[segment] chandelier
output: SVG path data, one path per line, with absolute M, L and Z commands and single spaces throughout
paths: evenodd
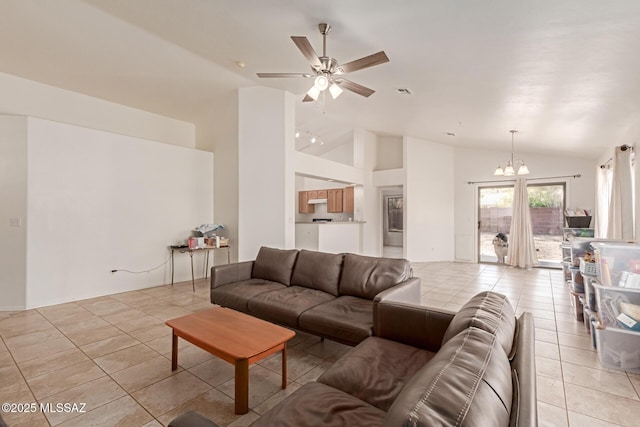
M 511 143 L 511 158 L 507 163 L 504 169 L 499 164 L 494 173 L 495 176 L 512 176 L 516 174 L 514 167 L 514 135 L 519 131 L 515 130 L 508 131 L 512 134 Z M 516 175 L 526 175 L 530 173 L 530 172 L 523 160 L 516 160 L 515 162 L 519 163 L 519 167 Z

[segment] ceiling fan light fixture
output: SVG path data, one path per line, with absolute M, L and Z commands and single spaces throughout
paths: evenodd
M 331 95 L 334 100 L 343 93 L 343 89 L 338 85 L 335 83 L 334 83 L 329 87 L 329 91 Z
M 317 100 L 320 94 L 320 90 L 315 85 L 311 87 L 307 93 L 307 95 L 315 101 L 316 100 Z
M 322 75 L 317 76 L 314 83 L 314 87 L 318 89 L 319 91 L 323 91 L 327 89 L 329 85 L 329 81 L 327 77 L 325 75 L 321 74 Z

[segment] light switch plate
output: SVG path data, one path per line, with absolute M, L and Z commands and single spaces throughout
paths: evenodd
M 12 227 L 17 228 L 21 227 L 22 219 L 19 217 L 13 217 L 9 219 L 9 226 Z

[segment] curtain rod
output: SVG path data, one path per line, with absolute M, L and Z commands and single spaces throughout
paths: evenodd
M 607 161 L 600 165 L 601 170 L 602 169 L 606 168 L 613 159 L 613 157 L 610 157 Z M 624 144 L 621 146 L 620 147 L 623 152 L 629 149 L 632 151 L 633 151 L 633 146 L 629 146 L 629 145 Z
M 517 181 L 514 179 L 510 179 L 512 180 L 499 180 L 477 181 L 469 181 L 466 183 L 470 184 L 491 183 L 502 183 L 513 182 Z M 535 178 L 536 180 L 541 179 L 548 179 L 569 178 L 581 178 L 581 174 L 576 174 L 574 175 L 567 175 L 559 176 L 547 177 Z

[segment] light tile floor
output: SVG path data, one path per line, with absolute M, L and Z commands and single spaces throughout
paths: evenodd
M 207 281 L 200 280 L 193 294 L 190 282 L 152 288 L 20 312 L 0 312 L 0 402 L 29 403 L 86 403 L 85 413 L 69 412 L 1 413 L 9 426 L 85 426 L 90 425 L 161 426 L 188 409 L 195 409 L 224 426 L 246 426 L 304 383 L 315 379 L 348 350 L 346 346 L 300 333 L 291 341 L 288 353 L 288 377 L 290 382 L 286 390 L 280 390 L 280 355 L 271 356 L 250 368 L 250 412 L 243 416 L 235 415 L 233 409 L 233 368 L 187 342 L 180 341 L 180 368 L 173 373 L 170 368 L 171 332 L 164 320 L 209 307 Z M 576 321 L 562 273 L 556 270 L 537 269 L 525 271 L 503 266 L 444 262 L 413 264 L 415 275 L 422 278 L 422 304 L 455 311 L 477 292 L 488 289 L 506 294 L 518 312 L 529 311 L 535 315 L 539 422 L 540 426 L 640 426 L 640 375 L 601 368 L 582 322 Z

